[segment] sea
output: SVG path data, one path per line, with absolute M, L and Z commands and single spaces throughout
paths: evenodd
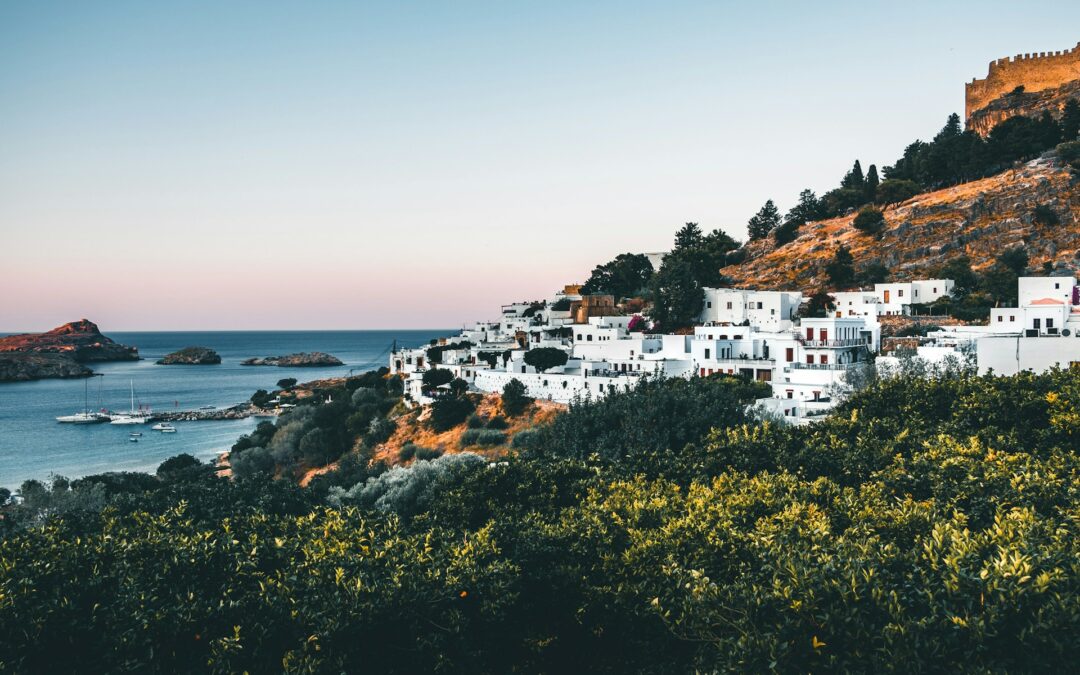
M 418 347 L 437 337 L 452 334 L 450 330 L 380 330 L 370 331 L 108 332 L 109 337 L 122 344 L 138 347 L 142 361 L 87 364 L 103 377 L 65 380 L 51 379 L 19 383 L 0 383 L 0 486 L 14 491 L 27 479 L 48 480 L 55 476 L 74 478 L 110 471 L 153 471 L 164 459 L 185 452 L 207 461 L 228 450 L 241 435 L 252 431 L 261 419 L 176 422 L 177 433 L 165 434 L 151 430 L 151 425 L 77 425 L 56 423 L 56 417 L 82 411 L 85 393 L 89 410 L 127 411 L 131 406 L 131 391 L 133 387 L 137 406 L 149 407 L 156 411 L 193 410 L 205 406 L 226 407 L 248 400 L 257 389 L 273 390 L 280 379 L 292 377 L 301 382 L 360 373 L 387 365 L 392 345 Z M 345 363 L 341 366 L 305 368 L 238 365 L 245 358 L 315 351 L 330 353 Z M 157 359 L 187 345 L 213 348 L 223 359 L 220 365 L 156 365 Z M 129 440 L 131 431 L 142 432 L 136 443 Z

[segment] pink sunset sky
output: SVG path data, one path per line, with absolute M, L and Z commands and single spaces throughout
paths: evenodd
M 1080 4 L 983 2 L 844 3 L 606 2 L 584 3 L 4 3 L 0 8 L 0 331 L 42 330 L 86 316 L 108 330 L 305 329 L 452 327 L 497 316 L 500 303 L 547 297 L 619 253 L 663 251 L 686 220 L 744 238 L 746 220 L 770 197 L 785 211 L 805 186 L 824 193 L 859 158 L 865 166 L 891 164 L 911 140 L 933 136 L 950 112 L 963 110 L 963 85 L 999 56 L 1075 46 Z

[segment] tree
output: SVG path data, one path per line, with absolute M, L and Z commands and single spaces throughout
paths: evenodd
M 853 227 L 862 233 L 871 235 L 879 233 L 885 225 L 885 221 L 883 212 L 871 206 L 866 206 L 861 209 L 852 222 Z
M 1061 125 L 1061 135 L 1062 141 L 1066 142 L 1075 141 L 1080 139 L 1080 103 L 1075 99 L 1070 99 L 1065 105 L 1062 112 Z
M 635 295 L 647 288 L 654 271 L 652 264 L 644 254 L 622 253 L 612 261 L 594 268 L 590 277 L 582 287 L 582 294 L 609 294 L 618 299 Z
M 827 316 L 829 311 L 835 304 L 835 298 L 824 290 L 818 290 L 811 295 L 807 303 L 800 308 L 800 312 L 801 316 L 813 318 L 821 318 Z
M 463 423 L 475 410 L 475 404 L 466 396 L 458 397 L 445 397 L 437 399 L 431 406 L 430 415 L 428 419 L 428 425 L 436 432 L 441 433 Z
M 1037 223 L 1045 225 L 1055 226 L 1060 224 L 1060 218 L 1057 213 L 1049 206 L 1045 204 L 1038 204 L 1033 213 L 1033 220 Z
M 277 386 L 282 389 L 287 389 L 292 387 L 297 384 L 297 378 L 283 378 L 277 382 Z
M 551 347 L 542 347 L 529 350 L 525 352 L 524 357 L 525 363 L 535 368 L 540 372 L 544 372 L 554 367 L 565 365 L 568 359 L 567 353 L 563 350 Z
M 673 252 L 697 248 L 703 243 L 703 234 L 698 224 L 693 222 L 687 222 L 676 234 Z
M 907 200 L 919 193 L 921 190 L 918 184 L 913 181 L 905 179 L 886 179 L 878 185 L 875 195 L 875 202 L 885 205 L 890 205 L 899 203 Z
M 1026 271 L 1029 264 L 1029 258 L 1025 249 L 1019 245 L 1005 250 L 997 257 L 996 262 L 1010 270 L 1015 274 L 1019 276 L 1023 275 Z
M 748 235 L 751 240 L 761 239 L 769 235 L 780 223 L 780 214 L 773 201 L 769 198 L 763 206 L 748 222 Z
M 156 471 L 157 476 L 164 479 L 171 478 L 181 475 L 189 474 L 204 467 L 203 463 L 192 455 L 185 453 L 168 458 L 159 465 Z
M 683 256 L 673 254 L 666 256 L 660 270 L 653 278 L 652 291 L 654 302 L 651 318 L 665 330 L 671 330 L 690 325 L 696 321 L 704 304 L 704 292 L 693 261 Z
M 957 299 L 963 299 L 976 289 L 978 285 L 978 278 L 972 270 L 970 260 L 967 256 L 958 256 L 944 264 L 936 273 L 940 278 L 954 281 L 952 296 Z
M 522 382 L 513 377 L 502 389 L 502 398 L 503 408 L 507 415 L 512 416 L 516 416 L 521 414 L 533 399 L 527 395 L 527 388 Z
M 857 276 L 857 280 L 860 285 L 871 286 L 878 283 L 883 283 L 887 281 L 889 274 L 889 269 L 883 264 L 879 262 L 871 262 L 860 271 Z
M 837 288 L 844 288 L 850 286 L 855 280 L 854 261 L 853 257 L 849 250 L 844 245 L 840 245 L 835 252 L 833 257 L 830 262 L 826 264 L 825 271 L 832 285 Z
M 431 389 L 450 383 L 454 378 L 453 374 L 449 369 L 433 368 L 424 372 L 422 379 L 424 387 Z
M 784 223 L 796 223 L 796 228 L 820 217 L 820 212 L 821 206 L 819 201 L 814 192 L 808 188 L 800 192 L 796 205 L 791 208 L 785 217 Z
M 856 159 L 852 168 L 844 177 L 841 182 L 841 187 L 863 192 L 865 191 L 865 180 L 860 161 Z
M 879 185 L 879 180 L 878 171 L 876 165 L 871 164 L 867 171 L 865 183 L 865 192 L 867 201 L 873 202 L 876 197 L 876 191 Z

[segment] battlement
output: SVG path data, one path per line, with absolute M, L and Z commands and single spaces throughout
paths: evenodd
M 1034 92 L 1057 87 L 1080 78 L 1080 43 L 1073 49 L 1056 51 L 1018 54 L 1012 57 L 1006 57 L 990 62 L 987 77 L 983 79 L 974 79 L 965 85 L 965 117 L 970 120 L 972 113 L 984 107 L 997 98 L 1022 86 L 1026 92 Z

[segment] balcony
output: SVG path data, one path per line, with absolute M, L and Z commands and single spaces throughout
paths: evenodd
M 851 363 L 829 363 L 823 364 L 819 363 L 811 364 L 797 362 L 789 364 L 789 368 L 803 370 L 827 370 L 831 371 L 848 370 L 863 364 L 861 362 Z
M 805 347 L 812 348 L 846 348 L 867 346 L 867 342 L 859 338 L 851 339 L 815 340 L 807 339 L 804 337 L 800 336 L 796 339 Z

